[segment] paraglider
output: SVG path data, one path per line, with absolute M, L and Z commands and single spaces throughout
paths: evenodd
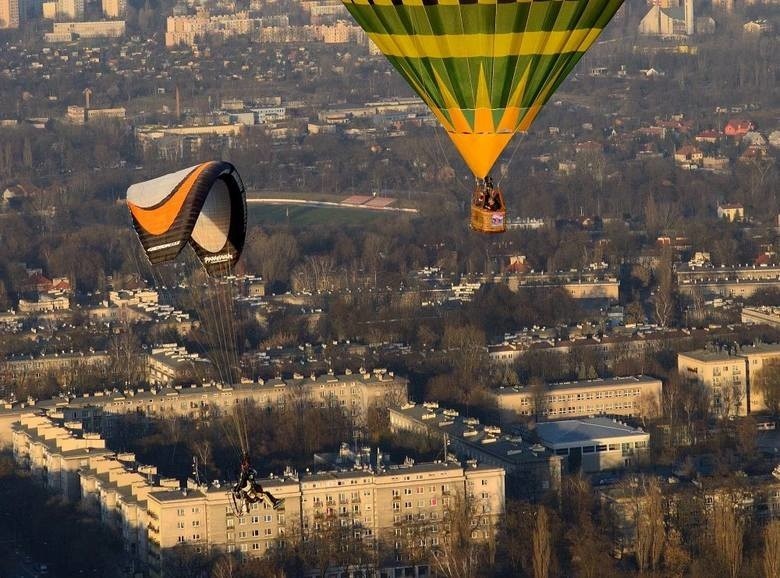
M 527 131 L 542 107 L 597 38 L 624 0 L 617 0 L 342 0 L 348 10 L 373 42 L 425 102 L 443 126 L 478 181 L 471 205 L 471 227 L 478 231 L 491 233 L 505 231 L 505 207 L 499 186 L 495 188 L 499 209 L 490 210 L 480 204 L 479 197 L 489 195 L 487 180 L 490 170 L 515 133 Z
M 127 192 L 127 202 L 138 239 L 157 279 L 158 267 L 187 259 L 179 256 L 190 246 L 195 257 L 189 262 L 199 265 L 205 275 L 206 286 L 193 289 L 190 297 L 198 311 L 207 336 L 212 341 L 209 356 L 222 382 L 230 386 L 240 378 L 236 349 L 231 275 L 244 247 L 246 236 L 246 197 L 243 183 L 233 164 L 221 161 L 208 161 L 192 167 L 130 186 Z M 231 413 L 234 432 L 225 432 L 241 459 L 238 482 L 229 492 L 237 515 L 241 515 L 260 499 L 267 499 L 275 510 L 284 503 L 262 489 L 249 459 L 246 419 L 242 405 L 238 403 Z
M 257 473 L 251 465 L 249 454 L 245 452 L 242 457 L 237 484 L 233 487 L 231 496 L 234 510 L 240 515 L 249 510 L 252 504 L 257 503 L 263 500 L 267 500 L 273 509 L 277 510 L 282 507 L 284 500 L 277 498 L 270 492 L 264 489 L 257 480 Z
M 174 173 L 130 186 L 127 192 L 127 201 L 139 239 L 150 262 L 156 264 L 175 259 L 188 243 L 192 246 L 209 276 L 223 276 L 229 274 L 243 250 L 246 234 L 246 203 L 244 186 L 235 168 L 229 162 L 209 161 Z

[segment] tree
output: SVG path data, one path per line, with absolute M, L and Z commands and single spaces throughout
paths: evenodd
M 637 565 L 641 574 L 649 570 L 655 571 L 659 568 L 666 541 L 666 534 L 664 524 L 664 504 L 660 486 L 656 478 L 640 478 L 633 500 L 634 520 L 636 527 L 636 543 L 635 548 Z
M 744 523 L 738 516 L 732 503 L 728 500 L 721 500 L 715 502 L 710 519 L 711 548 L 709 552 L 720 567 L 725 569 L 729 578 L 738 578 L 743 560 Z
M 547 415 L 549 408 L 548 388 L 544 381 L 538 378 L 533 378 L 530 383 L 533 407 L 534 419 L 537 421 Z
M 452 502 L 445 512 L 445 517 L 442 540 L 440 546 L 432 551 L 433 562 L 437 572 L 448 578 L 472 578 L 476 576 L 481 562 L 485 560 L 484 539 L 488 540 L 492 539 L 493 527 L 484 523 L 490 521 L 488 515 L 480 513 L 476 498 L 469 492 L 456 491 L 452 497 Z M 484 535 L 480 536 L 480 532 L 490 533 L 491 537 Z
M 549 523 L 549 519 L 545 506 L 540 506 L 537 512 L 532 538 L 532 550 L 533 570 L 534 578 L 547 578 L 550 574 L 552 550 Z
M 672 322 L 677 304 L 674 289 L 674 276 L 672 264 L 672 257 L 670 251 L 664 251 L 655 270 L 656 286 L 654 298 L 654 312 L 656 321 L 661 327 L 666 327 Z
M 764 530 L 764 548 L 762 561 L 764 574 L 765 578 L 775 578 L 780 576 L 780 520 L 773 520 L 767 524 Z

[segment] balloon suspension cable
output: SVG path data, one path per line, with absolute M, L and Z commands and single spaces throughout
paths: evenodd
M 511 155 L 506 165 L 507 169 L 507 175 L 512 164 L 514 158 L 526 136 L 527 132 L 523 132 L 519 133 L 519 136 L 515 137 L 516 142 Z M 498 182 L 497 186 L 500 187 L 502 182 L 503 182 L 504 176 L 502 175 Z
M 444 162 L 447 167 L 451 167 L 451 164 L 445 150 L 440 138 L 439 130 L 435 129 L 434 130 L 435 139 Z M 459 187 L 470 194 L 472 194 L 473 190 L 462 183 L 457 177 L 455 180 Z

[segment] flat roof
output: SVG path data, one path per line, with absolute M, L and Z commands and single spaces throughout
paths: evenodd
M 694 350 L 695 351 L 683 352 L 679 352 L 677 356 L 685 357 L 706 363 L 717 362 L 739 361 L 743 361 L 738 354 L 731 354 L 726 351 Z
M 550 383 L 545 385 L 547 391 L 555 391 L 571 389 L 610 387 L 615 387 L 637 385 L 646 385 L 660 383 L 660 379 L 642 375 L 637 376 L 618 377 L 567 382 Z M 518 394 L 525 394 L 531 392 L 531 385 L 525 385 L 508 388 L 502 387 L 495 395 L 504 396 Z
M 585 418 L 587 419 L 552 421 L 548 422 L 541 422 L 536 425 L 536 433 L 545 444 L 556 445 L 579 444 L 585 442 L 592 442 L 614 438 L 639 437 L 649 437 L 648 433 L 608 418 Z
M 499 427 L 480 423 L 476 419 L 461 416 L 453 410 L 435 408 L 419 404 L 400 408 L 391 408 L 391 412 L 398 413 L 430 431 L 437 431 L 455 438 L 464 445 L 468 445 L 478 452 L 509 465 L 515 465 L 549 459 L 551 455 L 547 449 L 538 445 L 531 445 L 519 436 L 503 434 Z

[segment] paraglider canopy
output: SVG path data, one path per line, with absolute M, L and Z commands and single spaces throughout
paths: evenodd
M 375 44 L 427 104 L 446 130 L 458 150 L 476 177 L 485 178 L 515 132 L 526 131 L 543 106 L 595 40 L 624 0 L 342 0 L 349 11 Z
M 246 238 L 246 206 L 244 186 L 234 166 L 224 161 L 208 161 L 195 166 L 154 179 L 132 185 L 127 192 L 127 203 L 133 218 L 133 222 L 146 255 L 152 265 L 173 260 L 188 243 L 192 246 L 208 275 L 227 275 L 240 256 Z

